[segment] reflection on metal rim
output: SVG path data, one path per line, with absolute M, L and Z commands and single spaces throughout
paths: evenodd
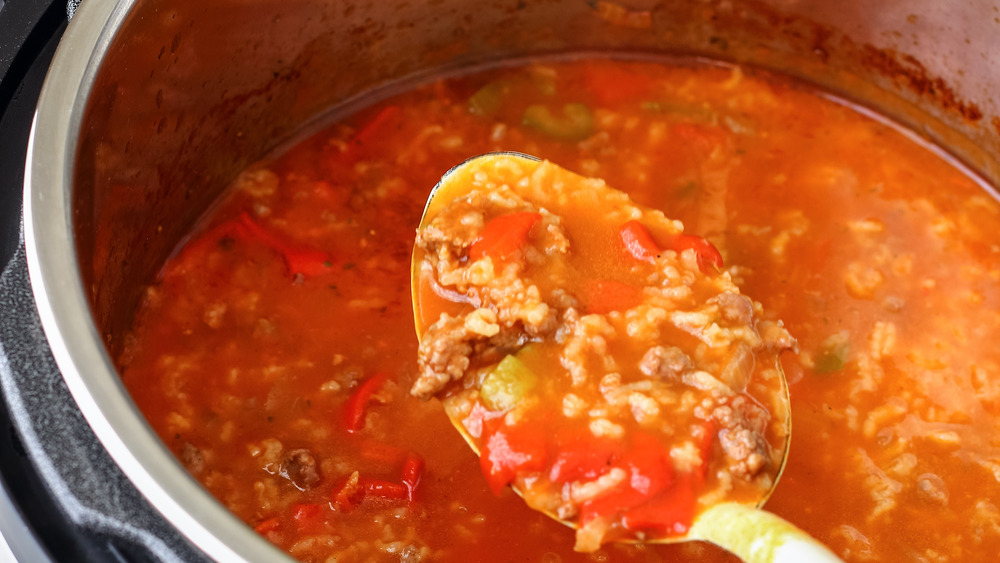
M 84 2 L 71 23 L 56 54 L 42 93 L 29 141 L 24 200 L 25 239 L 32 289 L 49 345 L 62 374 L 81 411 L 111 456 L 143 495 L 194 544 L 218 560 L 272 561 L 288 557 L 237 519 L 192 479 L 156 436 L 127 395 L 93 322 L 79 275 L 72 226 L 72 175 L 81 118 L 96 71 L 115 33 L 134 3 L 130 2 Z

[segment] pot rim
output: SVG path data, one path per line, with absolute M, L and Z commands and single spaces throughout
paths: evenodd
M 25 242 L 30 283 L 41 323 L 54 359 L 71 394 L 104 448 L 145 498 L 192 543 L 215 560 L 271 561 L 291 558 L 257 534 L 222 505 L 188 473 L 157 436 L 128 394 L 96 328 L 84 289 L 74 239 L 72 194 L 74 167 L 82 121 L 98 71 L 112 41 L 136 2 L 132 0 L 83 2 L 74 15 L 58 47 L 43 86 L 30 133 L 24 182 L 23 213 Z

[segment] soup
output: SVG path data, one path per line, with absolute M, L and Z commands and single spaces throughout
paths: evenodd
M 409 293 L 410 252 L 426 195 L 446 170 L 473 155 L 505 149 L 533 154 L 623 190 L 638 203 L 662 211 L 717 247 L 730 278 L 798 339 L 800 353 L 782 355 L 792 400 L 792 445 L 784 476 L 766 507 L 803 528 L 849 561 L 982 559 L 1000 552 L 1000 449 L 993 443 L 1000 390 L 995 340 L 1000 330 L 1000 252 L 992 236 L 1000 224 L 998 204 L 972 180 L 936 153 L 898 130 L 800 86 L 731 67 L 580 59 L 532 62 L 433 81 L 380 102 L 249 168 L 171 259 L 145 297 L 120 364 L 126 386 L 165 443 L 204 486 L 252 528 L 305 561 L 433 560 L 730 560 L 721 550 L 703 544 L 651 547 L 610 544 L 589 555 L 573 552 L 573 532 L 530 509 L 507 488 L 494 495 L 479 469 L 479 460 L 451 427 L 439 401 L 413 399 L 408 392 L 417 376 L 417 349 Z

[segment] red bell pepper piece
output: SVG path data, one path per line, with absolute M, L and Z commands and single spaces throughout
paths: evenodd
M 622 517 L 623 526 L 630 530 L 653 532 L 660 536 L 680 534 L 686 533 L 693 520 L 695 504 L 694 488 L 689 474 L 682 474 L 677 480 L 672 487 L 659 493 L 647 501 L 626 511 Z
M 301 274 L 309 276 L 321 274 L 330 271 L 332 262 L 327 254 L 319 250 L 294 246 L 277 237 L 264 229 L 254 221 L 247 213 L 242 213 L 239 219 L 241 224 L 247 233 L 253 238 L 272 249 L 281 255 L 290 274 Z
M 356 471 L 350 475 L 346 476 L 335 482 L 331 492 L 331 502 L 342 511 L 349 512 L 355 508 L 363 500 L 365 492 L 360 485 L 360 477 Z
M 584 311 L 588 314 L 605 314 L 615 311 L 620 311 L 628 309 L 638 304 L 641 300 L 642 295 L 640 290 L 636 287 L 612 280 L 588 280 L 583 284 L 581 295 Z
M 612 460 L 612 465 L 623 469 L 628 473 L 625 481 L 610 491 L 581 505 L 581 521 L 585 523 L 597 517 L 610 516 L 643 504 L 659 493 L 670 488 L 674 483 L 673 467 L 667 451 L 662 443 L 650 434 L 644 433 L 637 433 L 623 454 Z
M 503 488 L 512 482 L 519 473 L 545 470 L 546 464 L 546 443 L 544 438 L 537 430 L 523 426 L 511 427 L 504 426 L 502 417 L 484 422 L 483 434 L 484 438 L 480 458 L 481 468 L 492 491 L 498 495 Z
M 414 501 L 416 493 L 420 484 L 424 468 L 424 460 L 417 453 L 408 453 L 403 466 L 401 480 L 407 491 L 407 497 L 410 502 Z
M 503 261 L 510 258 L 520 251 L 527 242 L 531 229 L 541 218 L 541 214 L 530 212 L 515 212 L 497 216 L 489 221 L 471 246 L 469 256 L 471 260 L 477 260 L 487 256 L 491 257 L 494 261 Z
M 404 500 L 408 499 L 408 490 L 406 486 L 402 484 L 384 480 L 364 477 L 359 477 L 359 484 L 364 493 L 365 498 L 372 496 L 385 500 Z
M 699 268 L 703 273 L 710 275 L 718 272 L 723 266 L 723 258 L 717 248 L 705 238 L 698 236 L 685 234 L 681 234 L 672 238 L 665 248 L 680 253 L 686 250 L 691 249 L 695 251 Z M 630 255 L 639 260 L 651 262 L 662 252 L 646 228 L 639 221 L 632 220 L 623 225 L 620 231 L 620 237 Z
M 617 459 L 623 452 L 623 446 L 619 441 L 608 438 L 595 437 L 588 432 L 563 432 L 556 436 L 556 452 L 549 473 L 549 479 L 554 482 L 560 484 L 576 481 L 591 480 L 604 474 L 611 468 L 613 460 Z
M 168 263 L 165 275 L 183 274 L 198 269 L 205 261 L 205 256 L 213 250 L 219 247 L 223 240 L 227 238 L 236 239 L 247 239 L 247 233 L 239 221 L 231 219 L 216 225 L 201 234 L 197 237 L 187 242 L 176 258 Z
M 271 517 L 260 522 L 254 529 L 258 534 L 265 535 L 270 532 L 277 530 L 280 526 L 280 521 L 278 517 Z
M 676 237 L 669 247 L 679 253 L 691 248 L 695 251 L 699 268 L 703 273 L 712 274 L 717 272 L 723 268 L 723 259 L 721 254 L 715 246 L 705 238 L 693 235 L 682 234 Z
M 673 479 L 673 465 L 669 457 L 668 451 L 662 443 L 652 435 L 642 432 L 637 432 L 634 437 L 629 449 L 620 462 L 629 472 L 629 482 L 631 487 L 648 498 L 671 486 Z
M 384 480 L 361 476 L 356 472 L 341 479 L 334 485 L 331 496 L 332 503 L 345 512 L 349 512 L 355 508 L 367 498 L 374 498 L 384 500 L 408 500 L 408 488 L 402 484 Z
M 362 429 L 364 425 L 366 410 L 369 403 L 374 393 L 384 384 L 387 379 L 386 374 L 377 374 L 362 383 L 352 395 L 348 399 L 345 404 L 343 414 L 347 432 L 354 433 Z
M 297 527 L 300 531 L 314 528 L 321 523 L 322 506 L 315 504 L 300 504 L 294 506 L 292 510 L 292 517 L 295 522 Z
M 661 254 L 661 250 L 645 227 L 639 222 L 635 220 L 630 220 L 621 227 L 619 235 L 628 253 L 638 260 L 652 262 L 655 258 Z
M 386 128 L 400 116 L 402 111 L 400 106 L 391 105 L 383 108 L 367 123 L 360 129 L 354 137 L 353 141 L 359 144 L 364 144 L 378 136 L 379 134 L 384 132 Z

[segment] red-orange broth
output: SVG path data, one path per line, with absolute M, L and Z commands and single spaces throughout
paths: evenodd
M 1000 206 L 968 176 L 904 133 L 800 86 L 728 68 L 598 60 L 530 63 L 438 80 L 377 103 L 245 171 L 148 289 L 121 365 L 125 383 L 157 433 L 207 489 L 250 526 L 294 556 L 306 561 L 437 560 L 613 561 L 730 560 L 726 554 L 708 545 L 647 546 L 607 545 L 592 555 L 573 553 L 573 532 L 524 505 L 508 488 L 494 496 L 480 471 L 478 460 L 451 427 L 439 402 L 415 400 L 407 393 L 416 375 L 416 348 L 409 289 L 410 251 L 426 195 L 445 171 L 471 155 L 510 149 L 546 158 L 581 175 L 602 178 L 641 204 L 662 210 L 717 246 L 734 281 L 798 338 L 801 353 L 782 356 L 791 391 L 794 430 L 788 466 L 767 508 L 799 525 L 848 561 L 982 560 L 1000 554 L 1000 448 L 995 440 L 1000 402 L 1000 245 Z M 585 105 L 593 118 L 586 124 L 566 104 Z M 544 106 L 549 116 L 525 115 L 529 106 Z M 347 499 L 345 483 L 363 491 Z

